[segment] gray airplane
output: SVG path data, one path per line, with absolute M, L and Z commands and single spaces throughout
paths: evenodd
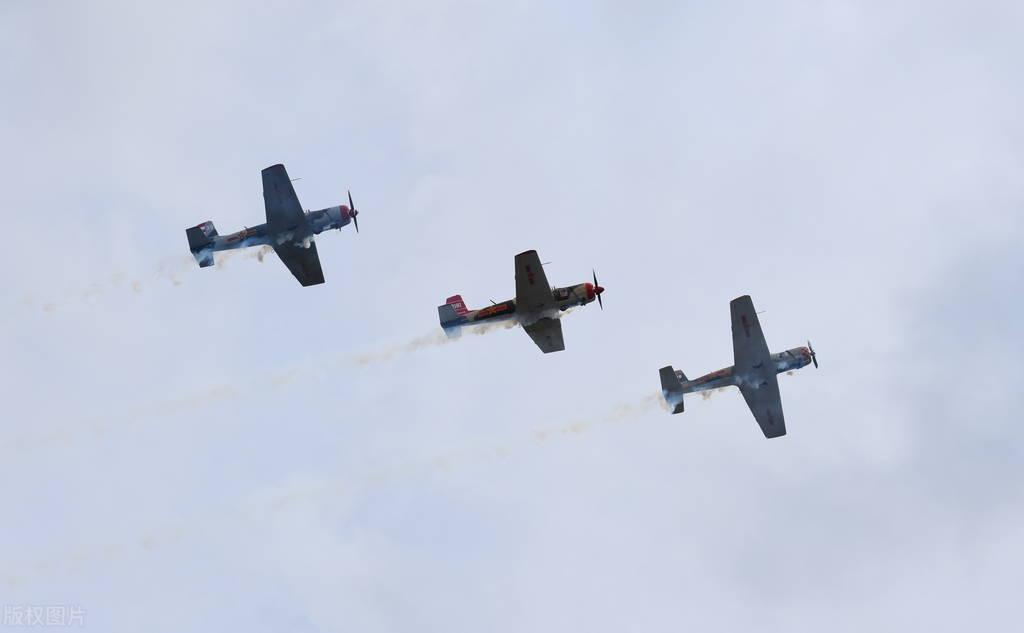
M 219 236 L 211 220 L 186 230 L 190 250 L 201 268 L 214 265 L 214 252 L 263 245 L 270 245 L 302 286 L 320 285 L 325 281 L 313 236 L 330 229 L 340 229 L 352 221 L 358 233 L 357 212 L 349 192 L 349 206 L 339 205 L 311 212 L 303 211 L 284 166 L 278 163 L 261 171 L 267 222 L 229 235 Z
M 801 368 L 811 363 L 818 367 L 815 353 L 809 341 L 807 347 L 798 347 L 774 354 L 770 353 L 750 297 L 745 295 L 730 301 L 735 366 L 716 371 L 691 381 L 680 371 L 675 371 L 671 365 L 659 370 L 663 394 L 674 414 L 683 412 L 683 395 L 730 386 L 738 387 L 766 438 L 780 437 L 787 434 L 776 374 Z

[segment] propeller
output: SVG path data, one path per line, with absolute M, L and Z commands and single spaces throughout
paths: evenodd
M 808 339 L 807 343 L 810 354 L 815 368 L 818 368 L 818 362 L 816 358 L 816 354 L 812 346 L 810 341 Z
M 596 296 L 600 307 L 603 311 L 603 303 L 601 295 L 605 289 L 599 285 L 596 275 L 596 272 L 592 269 L 594 285 L 594 291 Z
M 352 219 L 357 233 L 359 232 L 358 219 L 357 220 L 358 212 L 354 205 L 350 191 L 348 191 L 349 207 L 350 211 L 349 212 L 350 216 Z

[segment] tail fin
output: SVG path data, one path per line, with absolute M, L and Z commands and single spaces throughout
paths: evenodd
M 467 314 L 469 312 L 461 296 L 457 294 L 446 299 L 446 305 L 450 305 L 458 316 Z
M 190 250 L 197 261 L 200 267 L 207 267 L 213 265 L 213 250 L 207 248 L 213 244 L 214 240 L 218 235 L 213 223 L 209 220 L 194 227 L 188 228 L 186 232 Z
M 683 388 L 678 376 L 672 366 L 667 366 L 660 369 L 660 377 L 663 395 L 671 408 L 674 415 L 683 412 L 684 408 L 683 399 Z
M 460 333 L 459 326 L 465 322 L 463 316 L 469 312 L 466 307 L 460 295 L 454 295 L 446 300 L 445 304 L 438 307 L 438 311 L 440 323 L 446 334 L 450 337 L 457 337 Z

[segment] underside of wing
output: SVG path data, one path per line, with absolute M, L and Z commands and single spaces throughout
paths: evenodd
M 555 305 L 551 290 L 537 252 L 533 250 L 516 255 L 515 260 L 516 301 L 517 311 L 523 313 L 533 313 L 548 309 Z
M 263 190 L 267 222 L 272 230 L 284 230 L 294 228 L 300 225 L 304 219 L 304 214 L 290 179 L 284 166 L 277 164 L 262 170 Z
M 744 373 L 752 369 L 757 370 L 766 365 L 771 363 L 771 355 L 763 334 L 758 318 L 750 297 L 745 295 L 730 301 L 733 344 L 734 350 L 734 362 L 737 373 Z
M 550 353 L 564 350 L 564 342 L 562 332 L 561 323 L 559 319 L 546 318 L 524 327 L 524 328 L 543 353 Z
M 325 281 L 315 242 L 310 241 L 307 249 L 301 245 L 289 242 L 274 246 L 276 252 L 281 260 L 302 286 L 308 286 L 321 284 Z
M 743 396 L 766 438 L 780 437 L 786 434 L 785 422 L 776 374 L 772 373 L 764 375 L 757 384 L 744 383 L 739 386 Z

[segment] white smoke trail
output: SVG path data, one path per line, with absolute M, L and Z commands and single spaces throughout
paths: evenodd
M 40 299 L 31 294 L 25 295 L 21 304 L 30 309 L 40 309 L 45 312 L 51 313 L 77 303 L 93 303 L 97 300 L 112 294 L 130 290 L 132 294 L 138 295 L 156 283 L 170 283 L 173 287 L 182 285 L 181 275 L 194 265 L 192 258 L 185 256 L 163 258 L 156 263 L 149 274 L 138 276 L 129 276 L 122 272 L 114 272 L 102 280 L 89 283 L 81 287 L 64 290 L 58 296 Z
M 109 433 L 154 423 L 181 413 L 236 398 L 247 393 L 270 393 L 321 375 L 327 367 L 363 367 L 372 363 L 384 362 L 428 348 L 447 345 L 459 341 L 459 337 L 449 338 L 440 330 L 380 349 L 351 355 L 328 354 L 317 357 L 305 363 L 286 369 L 264 373 L 240 384 L 220 384 L 195 392 L 168 399 L 143 404 L 113 415 L 84 419 L 48 432 L 32 435 L 15 436 L 2 442 L 3 448 L 8 450 L 10 458 L 27 455 L 33 451 L 67 445 L 78 439 L 89 437 L 102 437 Z M 483 324 L 464 328 L 467 334 L 480 336 L 493 331 L 517 327 L 515 320 Z
M 268 245 L 262 245 L 256 248 L 249 248 L 221 251 L 215 253 L 215 267 L 218 269 L 224 269 L 227 265 L 229 261 L 236 259 L 255 259 L 262 264 L 266 256 L 274 252 L 273 248 Z
M 151 424 L 156 420 L 210 405 L 220 401 L 237 397 L 240 392 L 237 388 L 226 385 L 219 385 L 203 391 L 176 398 L 165 400 L 155 404 L 145 404 L 122 412 L 115 417 L 97 417 L 78 421 L 73 424 L 36 435 L 15 436 L 4 442 L 4 448 L 9 450 L 13 456 L 23 456 L 32 451 L 62 446 L 84 437 L 96 437 L 101 438 L 111 433 L 144 424 Z
M 257 376 L 242 384 L 223 384 L 171 399 L 148 403 L 114 415 L 87 419 L 44 434 L 15 437 L 3 443 L 4 447 L 11 449 L 15 455 L 26 455 L 32 451 L 68 444 L 77 438 L 100 437 L 120 429 L 155 423 L 160 420 L 179 413 L 235 398 L 246 393 L 269 393 L 298 383 L 305 378 L 314 378 L 323 374 L 325 369 L 345 366 L 359 368 L 375 363 L 385 362 L 426 349 L 448 345 L 461 340 L 460 336 L 450 338 L 438 329 L 430 333 L 419 336 L 402 343 L 352 355 L 322 355 L 298 366 Z M 495 331 L 512 329 L 520 325 L 515 319 L 509 319 L 462 327 L 462 333 L 471 336 L 481 336 Z M 247 257 L 257 257 L 273 251 L 270 247 L 262 247 Z M 559 316 L 564 316 L 572 311 L 571 307 Z
M 505 460 L 513 456 L 563 438 L 574 438 L 603 427 L 610 427 L 651 412 L 659 408 L 664 400 L 660 392 L 613 405 L 602 413 L 565 422 L 535 428 L 519 438 L 505 443 L 472 445 L 443 451 L 430 457 L 408 460 L 369 472 L 360 477 L 339 479 L 303 486 L 291 486 L 287 491 L 261 497 L 260 504 L 264 510 L 278 510 L 298 501 L 308 501 L 352 492 L 358 489 L 366 490 L 405 479 L 419 479 L 424 471 L 433 470 L 449 471 L 457 467 L 476 463 Z
M 351 361 L 357 365 L 362 366 L 372 363 L 392 360 L 398 356 L 413 353 L 427 348 L 447 345 L 462 340 L 460 336 L 449 337 L 442 331 L 436 331 L 432 333 L 417 337 L 406 342 L 395 345 L 378 350 L 361 353 L 351 357 Z M 479 336 L 498 330 L 511 329 L 518 326 L 517 322 L 513 320 L 501 321 L 463 327 L 462 333 Z
M 575 439 L 600 428 L 614 426 L 651 412 L 659 407 L 663 399 L 659 392 L 610 406 L 605 412 L 592 416 L 536 428 L 517 439 L 499 444 L 481 444 L 446 450 L 425 458 L 415 458 L 375 469 L 360 475 L 293 484 L 245 498 L 225 508 L 223 512 L 184 520 L 148 530 L 140 536 L 123 541 L 92 546 L 82 546 L 54 558 L 30 562 L 1 561 L 5 574 L 0 579 L 12 589 L 27 583 L 35 576 L 82 573 L 126 556 L 145 554 L 158 548 L 172 546 L 189 536 L 207 536 L 219 530 L 223 535 L 235 534 L 239 524 L 249 525 L 252 521 L 265 522 L 271 515 L 286 511 L 290 506 L 305 502 L 328 501 L 336 503 L 346 496 L 369 493 L 384 486 L 420 479 L 429 471 L 450 472 L 454 469 L 475 464 L 503 462 L 519 454 L 549 446 L 560 440 Z
M 711 399 L 715 394 L 723 392 L 729 389 L 727 387 L 721 387 L 719 388 L 711 389 L 700 392 L 701 398 L 706 401 Z
M 446 345 L 459 339 L 447 337 L 442 331 L 414 338 L 406 342 L 379 350 L 361 353 L 350 358 L 357 365 L 365 365 L 376 362 L 388 361 L 399 355 L 411 353 L 425 348 Z
M 274 252 L 272 247 L 267 245 L 263 245 L 256 249 L 255 252 L 249 255 L 250 258 L 254 257 L 258 262 L 262 263 L 267 255 Z
M 158 284 L 169 284 L 173 287 L 183 286 L 183 276 L 196 268 L 195 259 L 189 256 L 182 255 L 162 258 L 155 263 L 150 273 L 137 276 L 132 276 L 119 271 L 111 274 L 103 280 L 89 283 L 84 286 L 65 290 L 57 296 L 41 299 L 32 294 L 25 294 L 22 298 L 21 304 L 28 309 L 39 309 L 44 312 L 51 313 L 77 303 L 91 303 L 106 296 L 130 290 L 133 295 L 138 295 Z M 232 259 L 254 259 L 262 263 L 267 255 L 274 252 L 272 247 L 264 245 L 254 249 L 244 249 L 225 251 L 215 254 L 215 268 L 224 269 Z

